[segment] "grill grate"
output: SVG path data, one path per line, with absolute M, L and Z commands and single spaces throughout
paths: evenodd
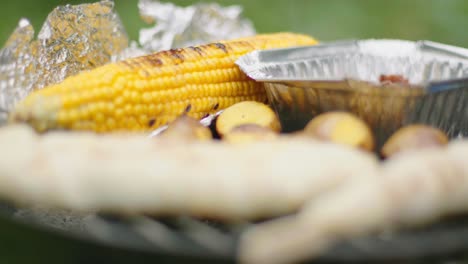
M 227 225 L 213 221 L 196 219 L 188 216 L 184 216 L 169 218 L 155 218 L 143 215 L 119 216 L 99 214 L 87 215 L 78 215 L 65 211 L 52 211 L 41 208 L 31 209 L 15 209 L 0 203 L 0 212 L 18 220 L 30 222 L 51 228 L 64 230 L 71 235 L 81 236 L 113 246 L 127 249 L 175 255 L 220 259 L 234 259 L 240 234 L 250 223 L 242 223 L 234 225 Z M 426 228 L 406 230 L 396 233 L 387 233 L 341 242 L 318 259 L 326 263 L 396 262 L 407 261 L 417 261 L 431 259 L 431 263 L 439 263 L 434 261 L 456 255 L 468 253 L 468 217 L 457 217 L 431 226 Z

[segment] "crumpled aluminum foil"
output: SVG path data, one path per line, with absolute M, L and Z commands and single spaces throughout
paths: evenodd
M 186 7 L 177 6 L 172 3 L 167 3 L 154 0 L 139 0 L 138 6 L 141 17 L 146 22 L 154 25 L 153 27 L 141 29 L 139 33 L 139 48 L 137 43 L 133 42 L 130 48 L 120 55 L 116 60 L 128 58 L 163 50 L 198 45 L 211 42 L 236 38 L 254 35 L 256 32 L 251 21 L 242 16 L 242 7 L 236 5 L 223 7 L 216 3 L 198 3 L 194 5 Z
M 18 26 L 12 34 L 0 52 L 0 108 L 3 115 L 0 120 L 5 121 L 7 112 L 20 100 L 24 98 L 30 91 L 61 81 L 67 77 L 77 73 L 109 62 L 112 56 L 121 52 L 128 46 L 128 38 L 120 19 L 113 9 L 114 3 L 110 1 L 102 1 L 92 4 L 70 5 L 56 7 L 48 16 L 38 35 L 38 39 L 34 41 L 34 30 L 28 20 L 21 19 Z
M 34 37 L 34 29 L 27 19 L 21 19 L 17 27 L 7 41 L 3 49 L 0 50 L 0 120 L 6 120 L 8 110 L 10 110 L 18 100 L 25 97 L 32 89 L 34 83 L 37 78 L 38 77 L 32 73 L 35 71 L 35 58 L 32 54 L 33 47 L 31 43 Z
M 71 5 L 59 6 L 51 12 L 38 35 L 39 49 L 37 54 L 41 70 L 45 76 L 42 80 L 39 80 L 38 86 L 41 87 L 62 81 L 66 77 L 75 74 L 83 70 L 90 69 L 104 64 L 110 61 L 112 55 L 119 53 L 128 46 L 128 37 L 119 17 L 113 10 L 114 5 L 113 1 L 103 1 L 91 4 Z

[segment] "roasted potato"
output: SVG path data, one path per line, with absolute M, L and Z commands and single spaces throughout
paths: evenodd
M 279 137 L 279 133 L 269 128 L 261 126 L 257 124 L 243 124 L 232 129 L 224 135 L 223 140 L 228 142 L 237 144 L 240 143 L 246 143 L 253 142 L 261 140 L 270 140 Z
M 254 124 L 271 129 L 271 130 L 279 132 L 281 130 L 281 126 L 278 118 L 275 112 L 268 106 L 262 103 L 257 102 L 253 101 L 244 101 L 233 105 L 227 108 L 221 113 L 217 119 L 216 124 L 216 129 L 221 138 L 235 127 L 246 124 Z
M 417 124 L 403 127 L 396 131 L 385 143 L 381 150 L 382 157 L 389 157 L 401 152 L 409 150 L 420 149 L 432 147 L 436 147 L 445 146 L 449 141 L 447 136 L 444 132 L 439 129 L 430 126 Z
M 302 133 L 302 135 L 309 136 L 320 140 L 333 142 L 363 149 L 364 150 L 373 151 L 375 144 L 373 133 L 367 124 L 362 120 L 353 114 L 346 112 L 328 112 L 319 115 L 314 118 L 307 124 Z
M 183 115 L 175 120 L 169 124 L 167 129 L 159 136 L 162 138 L 173 138 L 183 140 L 211 140 L 213 137 L 211 132 L 209 128 L 204 126 L 197 120 L 186 115 Z

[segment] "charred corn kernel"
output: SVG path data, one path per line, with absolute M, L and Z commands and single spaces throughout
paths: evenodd
M 234 63 L 237 58 L 254 50 L 316 44 L 315 40 L 308 36 L 289 33 L 277 33 L 257 36 L 187 48 L 165 51 L 106 65 L 68 78 L 61 83 L 33 92 L 17 105 L 10 115 L 10 120 L 14 122 L 26 122 L 39 131 L 54 129 L 68 129 L 91 130 L 98 132 L 104 132 L 117 130 L 142 131 L 152 129 L 172 121 L 182 114 L 198 118 L 218 111 L 241 101 L 249 100 L 263 102 L 267 99 L 263 84 L 250 80 Z

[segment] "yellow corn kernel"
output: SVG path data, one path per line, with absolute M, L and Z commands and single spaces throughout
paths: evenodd
M 147 131 L 172 121 L 182 114 L 197 118 L 211 114 L 236 103 L 247 100 L 263 102 L 267 100 L 263 84 L 255 82 L 247 77 L 234 63 L 237 58 L 254 50 L 316 44 L 315 40 L 308 36 L 289 33 L 277 33 L 257 36 L 187 48 L 158 52 L 153 54 L 106 65 L 68 78 L 62 82 L 33 92 L 17 105 L 10 115 L 10 120 L 14 122 L 26 122 L 38 130 L 61 129 L 93 130 L 97 132 L 120 131 Z

